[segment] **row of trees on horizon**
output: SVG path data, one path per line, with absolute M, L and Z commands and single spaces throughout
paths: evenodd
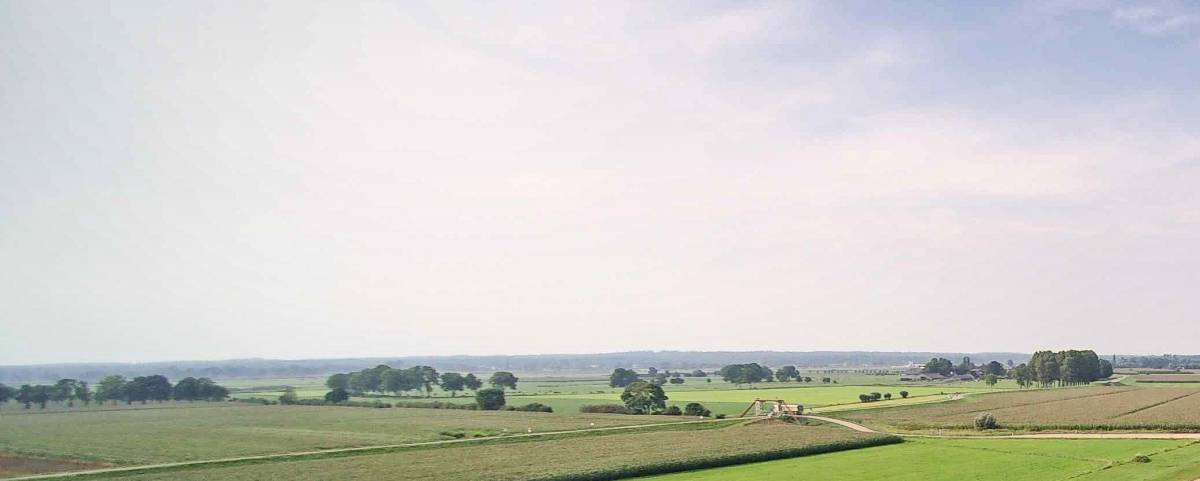
M 1080 385 L 1110 378 L 1113 374 L 1113 365 L 1110 361 L 1102 359 L 1092 350 L 1067 350 L 1055 352 L 1046 350 L 1034 353 L 1029 362 L 1016 365 L 1010 360 L 1007 368 L 997 361 L 991 361 L 986 364 L 977 366 L 967 356 L 957 365 L 945 358 L 933 358 L 923 366 L 922 372 L 946 375 L 955 374 L 962 375 L 978 370 L 994 384 L 994 379 L 1006 376 L 1016 381 L 1021 388 L 1037 385 L 1041 387 Z
M 406 394 L 415 391 L 419 393 L 423 391 L 426 397 L 431 397 L 434 385 L 451 393 L 452 398 L 464 390 L 478 391 L 485 383 L 472 373 L 445 372 L 440 373 L 432 367 L 423 365 L 400 369 L 381 364 L 375 367 L 354 372 L 332 374 L 326 381 L 326 386 L 333 391 L 341 390 L 353 394 L 377 393 L 381 394 L 390 392 L 395 395 Z M 517 389 L 518 378 L 509 371 L 497 371 L 486 382 L 496 389 Z
M 714 373 L 726 382 L 738 385 L 746 384 L 750 385 L 761 382 L 786 382 L 790 381 L 810 383 L 815 381 L 811 376 L 803 376 L 796 366 L 786 365 L 776 370 L 756 363 L 726 365 Z M 631 369 L 621 368 L 614 369 L 609 378 L 609 386 L 614 387 L 626 387 L 646 377 L 649 384 L 661 386 L 668 383 L 673 384 L 683 384 L 686 377 L 705 378 L 706 382 L 710 382 L 709 374 L 699 368 L 689 372 L 660 372 L 652 366 L 644 376 Z M 823 383 L 837 383 L 831 377 L 823 377 L 819 379 Z
M 35 403 L 44 410 L 48 403 L 65 403 L 67 407 L 73 407 L 77 401 L 87 406 L 94 402 L 99 404 L 110 402 L 114 405 L 122 401 L 126 403 L 155 401 L 160 402 L 172 400 L 183 401 L 222 401 L 228 397 L 230 391 L 207 378 L 186 377 L 173 385 L 166 376 L 156 375 L 140 376 L 129 379 L 119 375 L 110 375 L 97 382 L 94 391 L 88 382 L 72 379 L 62 379 L 51 385 L 27 384 L 13 388 L 0 383 L 0 406 L 13 399 L 29 410 Z

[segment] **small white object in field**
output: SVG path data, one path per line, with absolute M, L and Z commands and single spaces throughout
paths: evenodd
M 532 433 L 533 431 L 531 427 L 528 427 L 527 429 L 527 433 Z
M 594 427 L 595 425 L 594 421 L 593 423 L 592 421 L 590 424 L 590 427 Z

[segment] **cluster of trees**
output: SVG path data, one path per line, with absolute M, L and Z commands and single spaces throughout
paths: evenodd
M 637 414 L 654 413 L 661 413 L 667 409 L 665 404 L 668 398 L 660 385 L 652 383 L 646 381 L 638 380 L 627 385 L 620 397 L 621 400 L 629 410 Z
M 978 367 L 972 362 L 970 357 L 963 357 L 959 364 L 955 364 L 947 358 L 936 357 L 926 363 L 922 370 L 925 373 L 936 373 L 944 376 L 955 375 L 961 375 L 969 373 Z
M 74 379 L 62 379 L 51 385 L 23 385 L 18 388 L 13 388 L 0 384 L 0 405 L 14 399 L 28 409 L 36 404 L 43 409 L 50 403 L 64 403 L 69 407 L 74 406 L 77 400 L 87 406 L 94 402 L 100 403 L 109 402 L 115 404 L 123 400 L 126 404 L 138 402 L 178 400 L 194 401 L 198 400 L 221 401 L 228 397 L 229 391 L 207 378 L 187 377 L 173 385 L 164 375 L 137 376 L 131 380 L 119 375 L 106 376 L 97 383 L 94 390 L 87 382 Z
M 885 393 L 873 392 L 866 394 L 860 394 L 859 397 L 860 401 L 864 403 L 874 402 L 882 400 L 891 400 L 893 396 L 890 392 Z M 903 390 L 899 392 L 900 397 L 905 399 L 909 396 L 909 392 Z
M 450 392 L 452 397 L 456 397 L 458 392 L 468 390 L 478 392 L 485 383 L 472 373 L 465 374 L 454 372 L 439 373 L 432 367 L 424 365 L 401 369 L 396 369 L 386 365 L 379 365 L 373 368 L 365 369 L 357 372 L 332 374 L 325 383 L 331 390 L 325 397 L 332 402 L 342 402 L 353 394 L 378 393 L 390 393 L 398 395 L 415 391 L 419 393 L 423 391 L 426 397 L 430 397 L 434 386 L 439 386 L 444 390 Z M 487 381 L 494 389 L 517 389 L 518 378 L 510 372 L 497 371 Z
M 787 365 L 775 370 L 757 363 L 726 365 L 715 373 L 727 382 L 739 385 L 778 381 L 783 382 L 791 381 L 813 383 L 813 377 L 803 376 L 795 366 Z M 685 377 L 707 377 L 708 373 L 698 369 L 691 372 L 673 372 L 669 371 L 661 372 L 652 367 L 646 374 L 640 374 L 632 369 L 620 368 L 614 369 L 609 378 L 609 385 L 613 387 L 622 388 L 630 385 L 635 382 L 643 381 L 660 386 L 664 384 L 683 384 Z M 833 382 L 831 378 L 827 377 L 820 379 L 824 383 Z
M 1034 353 L 1028 364 L 1021 364 L 1010 370 L 1009 374 L 1022 388 L 1036 385 L 1047 387 L 1056 385 L 1065 386 L 1089 383 L 1111 377 L 1113 373 L 1112 362 L 1099 358 L 1093 350 L 1067 350 L 1058 352 L 1048 351 L 1039 351 Z
M 747 384 L 752 384 L 758 382 L 770 382 L 774 380 L 774 373 L 770 368 L 754 363 L 746 364 L 732 364 L 724 366 L 718 371 L 718 375 L 725 381 L 736 385 Z
M 746 384 L 752 384 L 758 382 L 772 382 L 776 380 L 783 382 L 790 381 L 812 383 L 814 378 L 806 376 L 802 376 L 797 368 L 791 365 L 786 365 L 775 371 L 768 367 L 754 363 L 747 364 L 733 364 L 722 367 L 717 373 L 723 380 L 737 385 Z M 830 377 L 823 377 L 820 382 L 827 383 L 834 382 Z
M 710 416 L 712 412 L 699 403 L 688 403 L 682 410 L 677 406 L 667 406 L 666 402 L 669 398 L 659 384 L 641 380 L 637 380 L 627 384 L 620 398 L 624 405 L 624 409 L 620 409 L 620 406 L 611 406 L 619 409 L 606 409 L 606 406 L 588 406 L 589 409 L 580 409 L 584 412 L 615 412 L 631 414 L 656 414 L 671 415 Z
M 684 377 L 707 377 L 707 373 L 701 370 L 696 370 L 689 373 L 681 372 L 672 372 L 668 370 L 664 372 L 660 372 L 655 368 L 651 367 L 646 375 L 644 376 L 631 369 L 620 368 L 616 368 L 610 376 L 609 381 L 610 387 L 626 387 L 632 383 L 640 380 L 644 377 L 647 377 L 649 382 L 660 386 L 666 384 L 684 384 Z
M 990 374 L 998 377 L 1002 377 L 1006 375 L 1008 370 L 1004 364 L 994 360 L 982 365 L 977 365 L 972 362 L 970 357 L 964 357 L 960 363 L 955 364 L 947 358 L 933 358 L 923 366 L 922 372 L 927 373 L 934 373 L 948 376 L 952 374 L 957 375 L 967 374 L 978 369 L 984 375 Z M 1009 360 L 1007 366 L 1012 367 L 1013 361 Z

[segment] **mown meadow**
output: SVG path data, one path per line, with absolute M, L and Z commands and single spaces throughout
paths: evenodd
M 846 419 L 891 430 L 970 429 L 977 415 L 987 413 L 996 417 L 1002 428 L 1021 430 L 1165 430 L 1195 432 L 1200 431 L 1200 390 L 1189 388 L 1144 388 L 1103 386 L 984 394 L 946 403 L 930 404 L 882 410 L 853 411 L 835 414 Z
M 901 444 L 846 452 L 781 460 L 644 478 L 648 481 L 791 481 L 799 479 L 830 481 L 886 480 L 893 481 L 1039 481 L 1072 479 L 1078 481 L 1190 481 L 1200 476 L 1200 445 L 1188 440 L 1024 440 L 978 439 L 963 440 L 910 438 Z M 1149 456 L 1149 463 L 1132 462 L 1138 454 Z

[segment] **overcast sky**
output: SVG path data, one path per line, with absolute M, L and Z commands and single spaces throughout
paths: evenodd
M 1025 351 L 1072 347 L 1124 353 L 1200 353 L 1200 9 L 1195 3 L 997 2 L 552 2 L 84 2 L 8 0 L 0 9 L 0 363 L 441 354 L 592 352 L 640 349 Z

